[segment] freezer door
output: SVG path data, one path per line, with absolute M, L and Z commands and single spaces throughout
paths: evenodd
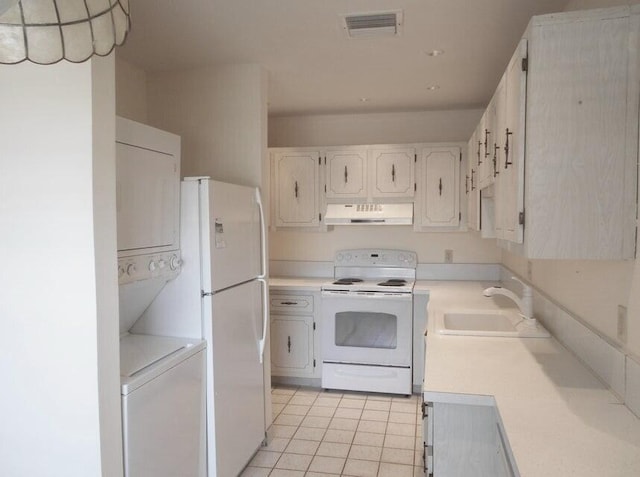
M 203 290 L 208 291 L 217 291 L 253 279 L 261 273 L 260 256 L 261 235 L 260 230 L 261 223 L 255 188 L 207 180 L 201 182 L 201 228 L 203 251 L 203 262 L 208 260 L 208 264 L 204 263 Z M 208 280 L 212 283 L 208 289 Z
M 205 331 L 208 342 L 208 383 L 207 396 L 209 462 L 209 475 L 228 476 L 238 475 L 260 446 L 265 437 L 264 389 L 263 366 L 260 361 L 259 343 L 262 333 L 261 287 L 258 281 L 253 281 L 231 288 L 204 298 L 206 310 L 211 303 L 211 315 L 205 319 Z

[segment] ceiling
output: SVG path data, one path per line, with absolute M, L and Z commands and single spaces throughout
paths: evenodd
M 120 57 L 144 69 L 148 73 L 238 63 L 259 63 L 269 72 L 269 115 L 276 116 L 306 114 L 465 109 L 483 107 L 487 104 L 531 16 L 537 14 L 562 11 L 569 0 L 131 0 L 132 30 L 126 44 L 117 52 Z M 402 9 L 403 17 L 402 34 L 396 37 L 349 39 L 343 29 L 341 14 L 384 12 Z M 428 56 L 433 49 L 444 50 L 444 55 Z M 429 85 L 437 85 L 439 89 L 429 90 Z

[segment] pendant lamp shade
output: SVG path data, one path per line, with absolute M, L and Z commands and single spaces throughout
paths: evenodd
M 116 46 L 123 45 L 130 27 L 129 10 L 129 0 L 0 0 L 0 64 L 16 64 L 27 60 L 39 64 L 51 64 L 64 60 L 77 63 L 88 60 L 92 55 L 107 56 Z

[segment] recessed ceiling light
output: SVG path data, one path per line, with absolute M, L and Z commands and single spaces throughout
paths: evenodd
M 364 97 L 363 97 L 358 100 L 363 103 L 369 102 L 370 98 Z
M 438 85 L 428 85 L 426 89 L 430 91 L 432 91 L 440 89 L 440 86 Z
M 436 57 L 437 56 L 443 55 L 445 52 L 444 50 L 439 49 L 435 49 L 428 52 L 427 51 L 428 56 Z

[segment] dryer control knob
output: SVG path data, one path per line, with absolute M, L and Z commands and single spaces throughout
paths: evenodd
M 161 269 L 165 268 L 166 264 L 166 261 L 164 259 L 160 259 L 157 264 L 159 265 L 157 266 Z
M 406 258 L 404 254 L 399 254 L 399 256 L 398 257 L 401 262 L 405 262 L 406 260 Z
M 118 268 L 118 278 L 120 278 L 125 274 L 125 270 L 123 266 L 119 265 Z
M 155 271 L 157 267 L 156 262 L 152 260 L 149 264 L 148 267 L 149 271 L 153 272 L 154 271 Z
M 182 262 L 176 255 L 172 255 L 169 264 L 169 266 L 171 270 L 175 270 L 179 268 L 181 266 Z
M 127 275 L 131 276 L 135 274 L 136 272 L 136 268 L 135 264 L 131 263 L 127 265 L 126 270 Z
M 338 253 L 336 258 L 338 262 L 339 261 L 342 261 L 343 259 L 344 258 L 342 253 Z

